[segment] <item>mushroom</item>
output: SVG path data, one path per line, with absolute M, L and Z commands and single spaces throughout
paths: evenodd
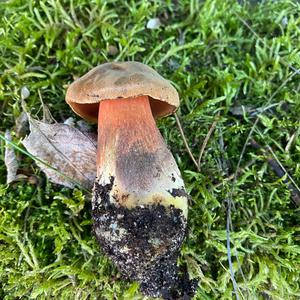
M 146 295 L 171 299 L 176 299 L 184 294 L 183 286 L 190 285 L 188 279 L 179 277 L 176 262 L 186 231 L 188 203 L 188 198 L 180 172 L 173 157 L 156 126 L 155 119 L 173 113 L 179 104 L 178 93 L 172 85 L 151 68 L 139 62 L 106 63 L 96 67 L 70 85 L 67 91 L 66 100 L 76 114 L 87 120 L 98 123 L 97 177 L 94 185 L 92 203 L 93 230 L 97 240 L 104 251 L 112 260 L 124 276 L 140 283 L 141 291 Z

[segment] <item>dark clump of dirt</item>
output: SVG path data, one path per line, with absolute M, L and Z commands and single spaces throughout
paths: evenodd
M 171 178 L 174 183 L 176 180 L 176 179 L 173 173 L 172 172 L 172 177 Z
M 188 196 L 184 188 L 182 188 L 184 187 L 170 190 L 167 191 L 174 197 L 182 197 L 180 196 L 186 197 Z
M 167 208 L 159 204 L 143 206 L 138 206 L 131 209 L 111 203 L 109 199 L 109 193 L 113 184 L 113 178 L 111 178 L 111 183 L 102 186 L 95 182 L 93 204 L 93 219 L 94 221 L 93 230 L 100 245 L 105 252 L 117 266 L 122 273 L 124 277 L 133 280 L 137 280 L 140 284 L 141 291 L 146 295 L 154 297 L 161 297 L 168 300 L 175 299 L 190 299 L 195 292 L 196 286 L 195 282 L 188 279 L 187 272 L 179 272 L 177 265 L 177 260 L 182 243 L 186 233 L 186 220 L 182 214 L 181 210 L 171 206 Z

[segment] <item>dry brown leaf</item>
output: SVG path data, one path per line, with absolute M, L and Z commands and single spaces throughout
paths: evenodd
M 16 134 L 17 137 L 24 137 L 28 131 L 29 128 L 28 123 L 28 117 L 26 112 L 22 112 L 17 118 L 15 122 L 15 125 L 14 130 Z
M 5 152 L 5 158 L 4 158 L 7 171 L 7 177 L 6 181 L 8 185 L 9 184 L 16 180 L 17 178 L 18 163 L 17 158 L 15 154 L 14 150 L 6 141 Z M 6 130 L 5 135 L 6 140 L 10 142 L 12 141 L 12 138 L 10 133 L 9 130 Z
M 35 120 L 29 117 L 30 129 L 30 134 L 23 140 L 23 144 L 29 153 L 48 164 L 51 168 L 41 162 L 37 161 L 37 164 L 46 175 L 52 182 L 72 188 L 78 183 L 84 187 L 90 189 L 93 185 L 96 175 L 96 150 L 97 144 L 96 135 L 90 133 L 82 132 L 75 128 L 68 125 L 59 123 L 51 124 Z

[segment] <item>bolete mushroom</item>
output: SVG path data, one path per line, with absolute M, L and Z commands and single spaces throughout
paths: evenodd
M 155 119 L 171 114 L 179 105 L 178 93 L 172 85 L 151 68 L 139 62 L 123 62 L 121 63 L 106 63 L 93 69 L 70 85 L 67 91 L 66 100 L 75 113 L 87 120 L 98 123 L 97 176 L 93 191 L 92 208 L 93 222 L 93 231 L 101 247 L 125 276 L 138 281 L 144 294 L 156 297 L 160 296 L 170 299 L 176 299 L 184 295 L 184 287 L 190 286 L 189 280 L 179 277 L 176 261 L 186 232 L 188 203 L 188 198 L 179 170 L 156 125 Z

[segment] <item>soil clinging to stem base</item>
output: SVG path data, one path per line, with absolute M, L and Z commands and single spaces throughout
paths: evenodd
M 94 188 L 94 199 L 101 199 L 101 204 L 94 205 L 100 201 L 93 201 L 93 218 L 94 222 L 93 229 L 95 235 L 100 245 L 105 252 L 112 260 L 126 278 L 133 280 L 137 280 L 140 284 L 141 290 L 144 294 L 154 297 L 161 297 L 164 299 L 191 299 L 196 287 L 195 282 L 189 280 L 187 273 L 179 275 L 179 271 L 177 265 L 178 254 L 185 236 L 186 230 L 186 221 L 182 214 L 181 210 L 171 206 L 167 208 L 159 204 L 140 206 L 130 209 L 110 203 L 109 198 L 109 193 L 113 185 L 114 178 L 110 177 L 111 183 L 102 186 L 96 182 Z

